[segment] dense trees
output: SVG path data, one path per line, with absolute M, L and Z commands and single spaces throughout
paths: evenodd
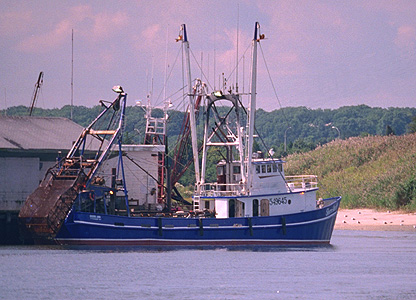
M 287 174 L 311 173 L 317 174 L 323 187 L 321 196 L 343 195 L 343 207 L 364 207 L 415 210 L 416 204 L 415 156 L 414 152 L 416 135 L 402 136 L 407 133 L 416 133 L 416 108 L 374 108 L 364 105 L 347 106 L 336 109 L 309 109 L 305 107 L 290 107 L 269 112 L 259 109 L 256 114 L 256 128 L 261 138 L 255 138 L 256 149 L 267 151 L 272 147 L 277 158 L 291 154 L 287 159 Z M 124 143 L 142 143 L 144 139 L 145 124 L 144 111 L 141 107 L 131 106 L 126 111 L 126 128 Z M 167 133 L 169 137 L 169 149 L 173 152 L 184 118 L 184 112 L 169 111 Z M 91 108 L 76 105 L 73 109 L 73 120 L 83 126 L 87 125 L 98 115 L 102 108 L 98 105 Z M 224 153 L 214 148 L 209 148 L 210 155 L 208 159 L 207 182 L 215 181 L 216 175 L 215 164 L 224 157 Z M 58 109 L 35 109 L 34 116 L 70 117 L 71 109 L 68 105 Z M 28 108 L 24 106 L 16 106 L 0 112 L 0 116 L 15 116 L 28 115 Z M 191 186 L 195 182 L 192 164 L 180 181 L 184 186 Z M 203 123 L 201 118 L 198 122 L 198 130 L 202 133 Z M 153 110 L 157 116 L 162 117 L 162 111 Z
M 266 152 L 273 148 L 276 157 L 286 156 L 287 154 L 305 152 L 339 138 L 344 140 L 350 137 L 373 135 L 381 136 L 394 134 L 399 136 L 407 133 L 416 132 L 416 108 L 374 108 L 364 105 L 346 106 L 336 109 L 311 109 L 304 107 L 289 107 L 268 112 L 259 108 L 256 113 L 256 129 L 260 138 L 256 138 L 256 143 L 262 151 Z M 138 144 L 143 142 L 144 138 L 145 124 L 144 111 L 141 107 L 129 106 L 126 112 L 126 125 L 125 142 Z M 175 145 L 183 123 L 184 113 L 177 111 L 168 111 L 167 133 L 169 138 L 169 148 L 173 149 Z M 74 106 L 73 111 L 73 120 L 83 126 L 87 125 L 102 111 L 100 105 L 89 108 L 82 106 Z M 33 116 L 41 116 L 70 117 L 71 106 L 65 106 L 60 109 L 35 109 Z M 28 115 L 28 108 L 24 106 L 9 107 L 6 111 L 0 111 L 0 115 L 14 116 L 19 115 Z M 198 129 L 202 134 L 203 128 L 203 122 L 199 120 Z M 154 115 L 161 117 L 163 111 L 153 110 Z M 215 169 L 208 172 L 210 176 L 215 177 Z M 210 161 L 211 165 L 215 166 L 216 161 Z M 191 180 L 188 174 L 186 182 Z M 285 149 L 285 135 L 286 137 L 286 152 Z
M 256 127 L 264 138 L 265 144 L 264 148 L 269 148 L 273 147 L 278 156 L 284 155 L 283 151 L 284 147 L 284 136 L 286 130 L 287 152 L 289 153 L 310 150 L 310 148 L 317 145 L 326 143 L 337 138 L 346 139 L 353 136 L 382 135 L 391 134 L 402 135 L 406 133 L 414 132 L 416 121 L 412 121 L 416 115 L 416 108 L 374 108 L 364 105 L 357 106 L 347 106 L 332 110 L 328 109 L 323 110 L 319 109 L 312 110 L 305 107 L 289 108 L 280 109 L 270 112 L 258 111 L 256 115 L 261 117 L 257 119 Z
M 416 116 L 415 116 L 412 118 L 412 122 L 408 125 L 408 129 L 409 133 L 416 133 Z

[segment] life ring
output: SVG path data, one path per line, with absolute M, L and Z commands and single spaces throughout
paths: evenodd
M 93 191 L 90 191 L 88 194 L 89 198 L 91 201 L 95 201 L 95 196 Z

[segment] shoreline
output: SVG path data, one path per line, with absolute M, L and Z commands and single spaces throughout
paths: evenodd
M 401 231 L 416 232 L 416 213 L 407 213 L 392 211 L 394 212 L 386 211 L 378 211 L 370 209 L 340 209 L 338 212 L 334 229 L 337 230 L 356 230 L 379 231 Z

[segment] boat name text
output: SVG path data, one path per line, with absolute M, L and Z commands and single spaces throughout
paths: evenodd
M 327 216 L 337 211 L 337 207 L 332 207 L 334 208 L 327 208 L 325 214 L 326 212 L 326 216 Z
M 284 205 L 288 204 L 290 205 L 292 201 L 291 199 L 287 199 L 287 197 L 283 196 L 285 197 L 281 197 L 271 198 L 269 199 L 270 203 L 270 205 Z

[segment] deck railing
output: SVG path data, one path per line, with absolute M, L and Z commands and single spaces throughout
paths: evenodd
M 301 175 L 297 176 L 286 176 L 286 181 L 291 191 L 309 190 L 318 188 L 318 180 L 316 175 Z
M 227 184 L 211 183 L 207 183 L 200 186 L 200 196 L 213 197 L 217 197 L 236 196 L 244 194 L 243 183 Z M 309 190 L 318 188 L 318 181 L 316 175 L 302 175 L 298 176 L 286 176 L 286 181 L 289 188 L 291 192 L 307 191 Z
M 234 196 L 241 195 L 243 188 L 243 184 L 239 183 L 233 184 L 227 184 L 211 183 L 207 183 L 200 186 L 200 195 L 202 196 L 213 197 L 230 196 Z

